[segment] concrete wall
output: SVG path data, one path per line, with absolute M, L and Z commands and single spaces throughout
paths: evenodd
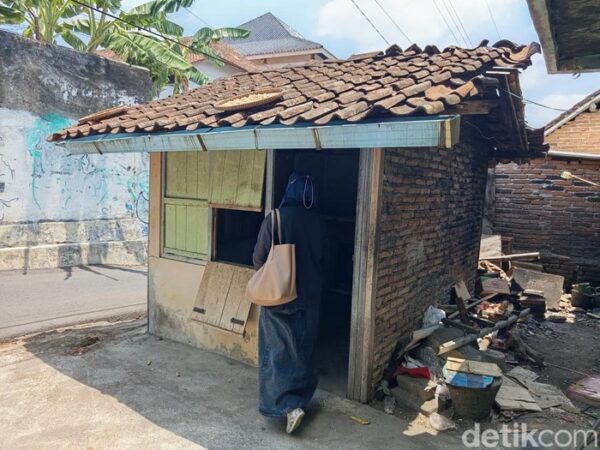
M 385 149 L 383 164 L 383 178 L 377 261 L 377 279 L 376 284 L 373 383 L 377 383 L 380 379 L 398 339 L 406 333 L 421 326 L 423 314 L 428 305 L 449 300 L 452 286 L 462 278 L 472 290 L 476 275 L 486 184 L 488 150 L 467 128 L 461 131 L 461 143 L 450 150 L 433 148 L 423 149 Z
M 69 258 L 70 250 L 63 248 L 65 257 L 56 261 L 58 266 L 89 262 L 73 242 L 74 236 L 85 237 L 82 245 L 97 241 L 106 243 L 105 238 L 110 237 L 110 242 L 145 239 L 146 225 L 138 219 L 147 217 L 148 177 L 148 157 L 142 154 L 114 155 L 69 156 L 65 151 L 45 141 L 49 134 L 70 124 L 83 115 L 120 104 L 130 104 L 148 101 L 151 85 L 147 71 L 88 54 L 79 53 L 66 48 L 34 42 L 0 30 L 0 223 L 0 251 L 4 251 L 2 268 L 22 268 L 24 254 L 33 246 L 68 244 L 81 257 Z M 21 224 L 21 234 L 30 233 L 41 222 L 51 222 L 55 226 L 47 226 L 49 242 L 14 242 L 15 224 Z M 83 223 L 86 229 L 78 233 L 68 231 L 72 221 Z M 129 231 L 118 236 L 106 229 L 121 226 Z M 71 235 L 66 241 L 56 242 L 55 236 L 63 234 Z M 140 253 L 136 251 L 132 262 L 139 262 Z M 37 263 L 43 263 L 43 252 Z
M 567 283 L 578 281 L 588 281 L 600 284 L 600 188 L 575 180 L 562 180 L 560 174 L 565 170 L 600 184 L 600 160 L 580 160 L 551 158 L 547 159 L 539 158 L 520 166 L 513 164 L 500 164 L 495 169 L 496 200 L 495 205 L 494 232 L 513 237 L 513 251 L 518 252 L 540 251 L 542 259 L 541 263 L 546 271 L 564 276 Z

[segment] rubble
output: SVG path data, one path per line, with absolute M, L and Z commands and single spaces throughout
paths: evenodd
M 391 362 L 393 369 L 386 372 L 395 376 L 391 383 L 391 390 L 399 409 L 405 408 L 425 414 L 430 427 L 438 431 L 452 430 L 464 420 L 482 420 L 488 417 L 491 422 L 508 422 L 533 414 L 541 424 L 548 417 L 574 423 L 580 421 L 580 411 L 569 398 L 600 408 L 600 377 L 589 376 L 569 387 L 567 397 L 558 385 L 540 379 L 539 372 L 547 367 L 582 375 L 586 374 L 569 367 L 545 361 L 546 349 L 532 345 L 532 339 L 546 339 L 550 342 L 567 335 L 572 326 L 600 327 L 600 289 L 585 283 L 576 284 L 572 293 L 563 293 L 563 277 L 542 272 L 542 265 L 516 260 L 535 259 L 539 254 L 502 255 L 500 236 L 490 236 L 482 253 L 494 256 L 479 261 L 475 295 L 471 295 L 464 281 L 459 279 L 453 287 L 450 303 L 428 306 L 422 326 L 405 338 L 405 343 L 397 347 Z M 406 362 L 427 368 L 430 379 L 410 377 Z M 447 414 L 449 410 L 454 412 L 457 421 Z

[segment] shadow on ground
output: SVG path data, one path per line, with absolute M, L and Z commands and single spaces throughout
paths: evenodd
M 18 430 L 19 435 L 10 439 L 11 448 L 40 448 L 39 443 L 59 448 L 146 448 L 270 449 L 402 449 L 463 448 L 457 435 L 450 434 L 432 435 L 429 431 L 364 405 L 352 402 L 319 390 L 300 433 L 290 437 L 284 434 L 282 421 L 264 418 L 256 412 L 256 369 L 218 355 L 146 334 L 146 322 L 138 320 L 38 334 L 8 348 L 0 347 L 0 410 L 3 401 L 16 405 L 0 427 Z M 361 425 L 349 420 L 350 415 L 371 420 L 370 425 Z

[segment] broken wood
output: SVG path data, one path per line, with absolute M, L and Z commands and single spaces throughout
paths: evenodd
M 506 255 L 489 257 L 485 260 L 492 261 L 502 261 L 523 260 L 531 260 L 536 261 L 540 259 L 540 252 L 532 252 L 530 253 L 525 253 Z
M 509 295 L 510 291 L 509 282 L 501 278 L 489 278 L 481 280 L 481 295 L 498 294 L 504 294 Z
M 466 306 L 467 310 L 471 309 L 482 302 L 490 299 L 497 295 L 498 294 L 494 293 L 487 296 L 485 296 L 473 302 Z M 459 315 L 459 314 L 458 310 L 448 316 L 449 319 L 453 319 Z
M 518 315 L 514 315 L 505 320 L 498 322 L 492 327 L 482 329 L 478 334 L 474 334 L 444 343 L 439 348 L 438 355 L 442 355 L 456 349 L 475 341 L 479 338 L 487 335 L 495 331 L 508 327 L 517 321 L 518 319 L 527 316 L 530 312 L 529 308 L 524 310 Z
M 479 330 L 473 327 L 460 322 L 455 321 L 448 318 L 443 318 L 442 321 L 445 325 L 452 326 L 460 329 L 469 333 L 477 333 L 480 331 Z
M 457 372 L 469 373 L 479 375 L 497 377 L 501 377 L 502 373 L 497 364 L 493 363 L 475 361 L 462 358 L 452 357 L 448 357 L 447 361 L 445 365 L 446 369 Z
M 457 296 L 455 300 L 457 305 L 458 309 L 459 316 L 462 323 L 468 326 L 471 326 L 472 324 L 471 320 L 469 319 L 469 315 L 463 299 Z

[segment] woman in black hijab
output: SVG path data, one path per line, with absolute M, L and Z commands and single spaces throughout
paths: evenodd
M 287 417 L 287 432 L 292 433 L 299 425 L 304 415 L 304 410 L 312 398 L 317 385 L 317 378 L 314 362 L 322 287 L 322 265 L 325 229 L 322 219 L 314 210 L 319 202 L 314 180 L 310 175 L 293 172 L 289 178 L 285 194 L 280 206 L 280 212 L 283 243 L 294 243 L 296 251 L 296 284 L 298 297 L 291 302 L 280 306 L 260 308 L 259 329 L 259 410 L 262 415 L 273 417 Z M 263 220 L 253 255 L 254 268 L 258 269 L 265 263 L 271 246 L 271 226 L 272 214 Z

